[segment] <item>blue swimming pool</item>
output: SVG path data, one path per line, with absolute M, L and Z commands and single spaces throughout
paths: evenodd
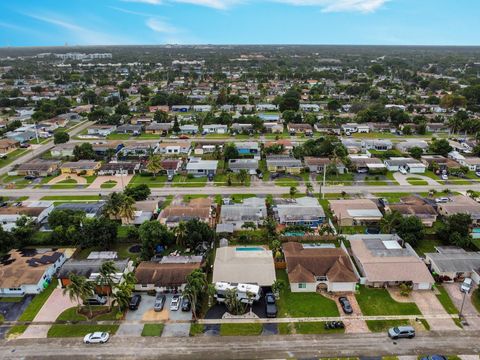
M 236 251 L 264 251 L 265 249 L 261 247 L 238 247 L 237 246 Z

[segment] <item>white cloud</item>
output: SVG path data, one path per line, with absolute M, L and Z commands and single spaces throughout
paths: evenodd
M 147 4 L 156 5 L 160 4 L 163 1 L 159 0 L 122 0 L 120 1 L 126 2 L 130 2 L 143 3 Z
M 390 0 L 273 0 L 277 2 L 285 3 L 297 6 L 317 6 L 321 7 L 323 12 L 358 12 L 367 13 L 375 11 L 381 7 Z
M 178 29 L 164 21 L 160 20 L 156 18 L 151 18 L 146 21 L 146 23 L 147 27 L 156 32 L 168 34 L 174 34 L 180 31 Z
M 212 8 L 217 9 L 223 10 L 228 8 L 243 1 L 244 0 L 120 0 L 123 2 L 131 2 L 148 4 L 153 5 L 157 5 L 170 3 L 182 3 L 208 7 Z

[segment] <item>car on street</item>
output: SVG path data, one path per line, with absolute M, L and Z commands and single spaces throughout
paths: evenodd
M 473 285 L 473 282 L 471 278 L 465 278 L 463 282 L 460 287 L 460 290 L 465 293 L 469 293 Z
M 275 297 L 273 293 L 266 293 L 265 296 L 265 306 L 266 316 L 270 318 L 274 318 L 277 317 L 277 312 L 278 312 L 276 304 L 276 300 Z
M 154 310 L 155 312 L 159 312 L 163 310 L 166 302 L 166 296 L 162 294 L 157 294 L 156 297 L 154 304 Z
M 89 298 L 88 298 L 84 301 L 84 305 L 105 305 L 107 302 L 107 298 L 103 296 L 96 295 Z
M 339 300 L 339 302 L 345 314 L 352 314 L 353 312 L 353 310 L 349 301 L 346 297 L 340 297 Z
M 137 310 L 140 304 L 141 300 L 141 295 L 137 294 L 136 294 L 134 295 L 133 295 L 130 301 L 129 305 L 129 309 L 132 310 Z
M 171 300 L 170 306 L 170 310 L 174 311 L 178 311 L 180 306 L 180 296 L 178 295 L 174 295 Z
M 186 296 L 182 297 L 182 301 L 181 308 L 182 311 L 187 312 L 191 310 L 191 305 L 190 301 Z
M 85 344 L 104 343 L 105 343 L 109 340 L 110 334 L 107 332 L 94 332 L 86 335 L 85 336 L 83 340 Z
M 447 357 L 446 357 L 442 355 L 428 355 L 423 357 L 422 356 L 421 360 L 447 360 Z
M 415 329 L 411 326 L 400 326 L 396 327 L 393 327 L 388 330 L 388 336 L 393 339 L 406 338 L 411 338 L 415 337 Z
M 437 203 L 446 203 L 450 201 L 451 200 L 447 197 L 439 197 L 441 198 L 436 198 L 435 201 Z

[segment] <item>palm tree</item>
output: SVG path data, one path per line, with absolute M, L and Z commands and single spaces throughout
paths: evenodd
M 307 195 L 309 194 L 313 194 L 313 186 L 309 181 L 306 185 L 306 191 Z
M 184 289 L 183 292 L 183 296 L 187 298 L 190 302 L 191 306 L 192 315 L 195 321 L 196 321 L 197 317 L 196 316 L 196 309 L 198 298 L 198 291 L 194 287 L 187 284 Z
M 382 232 L 383 233 L 390 234 L 398 225 L 401 220 L 402 216 L 398 211 L 394 211 L 390 212 L 387 212 L 381 220 L 380 223 L 380 228 Z
M 119 215 L 123 200 L 124 196 L 122 193 L 113 192 L 108 196 L 105 204 L 103 208 L 103 211 L 107 217 L 119 220 Z
M 236 289 L 227 289 L 225 293 L 225 304 L 229 313 L 233 315 L 240 315 L 244 313 L 245 311 L 245 307 L 244 305 L 238 298 Z
M 125 219 L 128 221 L 126 222 L 133 220 L 135 216 L 135 211 L 136 209 L 134 205 L 135 204 L 135 200 L 131 197 L 124 195 L 120 206 L 118 215 L 119 215 L 121 219 Z
M 176 240 L 176 244 L 181 247 L 184 247 L 187 234 L 187 230 L 185 222 L 181 221 L 180 221 L 178 225 L 175 229 Z
M 239 182 L 243 185 L 247 180 L 248 176 L 248 172 L 245 169 L 241 169 L 237 175 L 237 178 Z
M 120 312 L 124 311 L 128 306 L 132 295 L 132 291 L 131 287 L 127 284 L 125 283 L 121 283 L 116 286 L 116 291 L 112 294 L 113 300 L 113 304 L 117 305 Z
M 155 155 L 155 154 L 149 157 L 146 168 L 148 172 L 153 173 L 153 177 L 155 178 L 158 173 L 163 169 L 161 163 L 161 158 L 159 155 Z
M 207 284 L 206 276 L 200 269 L 196 269 L 191 273 L 187 276 L 187 283 L 184 290 L 184 294 L 190 301 L 192 310 L 192 314 L 195 320 L 196 318 L 196 308 L 199 296 L 202 293 L 207 289 Z
M 291 198 L 294 198 L 298 191 L 296 187 L 295 186 L 291 186 L 293 187 L 290 187 L 290 189 L 289 193 Z
M 272 290 L 277 300 L 278 298 L 279 300 L 281 291 L 283 291 L 286 287 L 285 281 L 284 281 L 280 279 L 276 279 L 272 285 Z
M 115 285 L 115 274 L 119 271 L 116 267 L 114 262 L 110 260 L 103 263 L 100 268 L 99 275 L 96 280 L 97 284 L 103 288 L 106 287 L 107 289 L 107 297 L 109 305 L 110 311 L 112 306 L 111 301 L 112 288 L 113 289 Z
M 81 307 L 82 301 L 84 297 L 86 289 L 86 285 L 87 279 L 83 276 L 77 275 L 72 273 L 69 277 L 69 283 L 64 289 L 62 293 L 68 295 L 69 299 L 73 301 L 77 302 L 78 312 Z

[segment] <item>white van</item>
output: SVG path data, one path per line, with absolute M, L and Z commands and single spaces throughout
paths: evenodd
M 473 282 L 471 278 L 465 278 L 460 288 L 461 291 L 467 293 L 469 293 L 473 285 Z

